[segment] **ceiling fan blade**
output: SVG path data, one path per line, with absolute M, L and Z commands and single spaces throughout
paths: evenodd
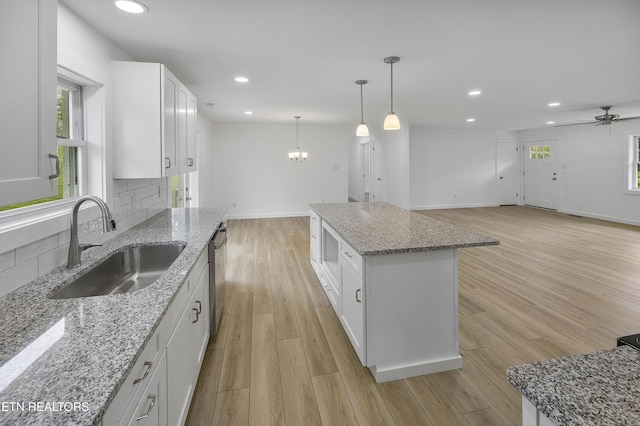
M 589 121 L 587 122 L 574 123 L 566 124 L 555 125 L 554 127 L 560 127 L 571 126 L 589 124 L 596 124 L 601 123 L 598 121 Z
M 619 118 L 614 121 L 622 121 L 633 120 L 640 119 L 640 116 L 631 116 L 633 117 L 629 117 Z

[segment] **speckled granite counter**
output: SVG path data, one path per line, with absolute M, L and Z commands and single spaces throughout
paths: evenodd
M 97 424 L 150 337 L 199 256 L 206 249 L 210 238 L 226 213 L 225 209 L 199 209 L 165 210 L 139 225 L 112 238 L 102 246 L 85 251 L 82 256 L 82 265 L 71 270 L 61 267 L 5 296 L 0 299 L 0 424 L 75 425 Z M 47 295 L 74 279 L 119 248 L 139 244 L 158 244 L 166 242 L 187 244 L 185 249 L 172 265 L 155 283 L 143 289 L 127 294 L 60 300 L 47 299 Z M 76 403 L 74 409 L 67 403 Z M 37 407 L 28 403 L 41 403 Z
M 394 206 L 385 202 L 354 202 L 352 203 L 315 204 L 309 206 L 361 255 L 368 255 L 387 254 L 400 252 L 421 251 L 482 246 L 499 244 L 498 240 L 468 230 L 427 216 Z
M 519 390 L 526 399 L 558 426 L 569 425 L 640 425 L 640 351 L 626 345 L 613 349 L 543 361 L 509 368 L 507 374 L 510 383 Z

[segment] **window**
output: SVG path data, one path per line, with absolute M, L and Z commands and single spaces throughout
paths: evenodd
M 635 135 L 629 137 L 629 173 L 628 190 L 633 191 L 640 191 L 640 135 Z
M 63 199 L 76 197 L 82 193 L 84 183 L 81 178 L 83 149 L 86 145 L 83 132 L 83 94 L 81 86 L 63 78 L 58 78 L 57 89 L 57 154 L 59 158 L 60 172 L 57 183 L 58 187 L 57 195 L 52 197 L 33 200 L 0 207 L 0 211 L 4 211 Z

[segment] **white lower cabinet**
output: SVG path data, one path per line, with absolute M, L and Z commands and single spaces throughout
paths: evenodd
M 171 425 L 178 425 L 184 423 L 183 413 L 187 411 L 193 384 L 192 386 L 190 359 L 189 338 L 190 314 L 188 306 L 180 318 L 166 348 L 167 358 L 167 376 L 168 398 L 167 402 L 168 416 L 168 423 Z
M 342 281 L 342 300 L 341 321 L 346 332 L 361 362 L 366 365 L 365 342 L 364 323 L 365 325 L 364 292 L 364 283 L 361 277 L 350 267 L 345 264 L 341 265 Z
M 191 318 L 189 331 L 191 360 L 191 368 L 192 385 L 195 387 L 206 350 L 209 338 L 209 330 L 210 322 L 208 313 L 210 312 L 209 306 L 208 287 L 208 267 L 202 273 L 192 297 L 190 305 L 191 312 L 189 317 Z
M 130 426 L 136 425 L 141 426 L 167 426 L 167 417 L 163 414 L 166 407 L 167 384 L 166 379 L 166 358 L 164 353 L 163 353 L 145 391 L 136 408 L 128 424 Z
M 204 250 L 151 338 L 145 347 L 128 376 L 106 411 L 102 421 L 102 426 L 121 425 L 184 425 L 206 349 L 209 337 L 209 282 L 207 250 Z

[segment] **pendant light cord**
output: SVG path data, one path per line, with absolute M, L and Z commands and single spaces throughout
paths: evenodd
M 393 62 L 390 62 L 391 70 L 391 83 L 390 87 L 391 101 L 391 113 L 393 113 Z
M 364 123 L 363 114 L 363 90 L 362 85 L 364 84 L 360 84 L 361 94 L 361 123 Z

